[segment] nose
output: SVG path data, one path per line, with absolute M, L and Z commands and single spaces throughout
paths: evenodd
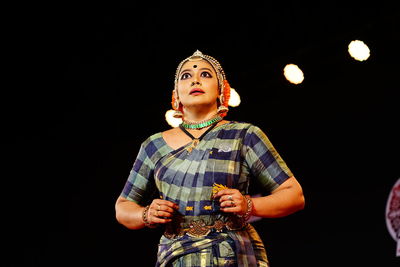
M 193 80 L 192 85 L 198 84 L 196 85 L 201 85 L 201 81 L 200 83 L 201 77 L 201 73 L 198 69 L 197 72 L 195 69 L 195 72 L 193 76 Z
M 198 81 L 196 80 L 192 82 L 191 85 L 192 86 L 196 85 L 200 85 L 202 84 Z

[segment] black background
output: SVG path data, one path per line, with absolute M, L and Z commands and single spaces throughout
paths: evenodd
M 305 210 L 284 218 L 258 220 L 254 225 L 264 240 L 272 266 L 399 266 L 395 253 L 396 244 L 387 230 L 385 219 L 385 206 L 390 190 L 399 177 L 398 74 L 399 14 L 396 9 L 381 2 L 368 6 L 329 3 L 308 5 L 302 2 L 217 4 L 209 2 L 159 3 L 114 2 L 110 4 L 71 2 L 50 3 L 8 8 L 3 36 L 4 50 L 4 86 L 2 95 L 3 155 L 3 222 L 6 266 L 153 266 L 161 229 L 128 230 L 115 221 L 114 203 L 124 184 L 142 141 L 150 135 L 169 128 L 163 117 L 169 108 L 175 69 L 180 61 L 190 55 L 197 49 L 218 59 L 224 68 L 231 85 L 241 95 L 242 105 L 230 110 L 227 119 L 250 122 L 263 129 L 303 186 L 306 202 Z M 356 39 L 363 40 L 371 50 L 371 57 L 365 62 L 354 61 L 347 52 L 349 42 Z M 304 71 L 305 79 L 301 85 L 290 84 L 283 76 L 283 66 L 294 62 Z

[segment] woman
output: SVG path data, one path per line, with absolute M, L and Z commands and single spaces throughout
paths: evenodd
M 304 208 L 302 188 L 263 132 L 252 124 L 223 120 L 227 113 L 230 88 L 221 65 L 214 58 L 196 51 L 193 55 L 183 60 L 179 65 L 176 71 L 172 102 L 176 117 L 180 117 L 184 120 L 180 126 L 151 136 L 142 143 L 139 153 L 123 190 L 116 202 L 116 217 L 118 222 L 130 229 L 139 229 L 145 227 L 165 226 L 165 231 L 160 240 L 156 266 L 269 266 L 263 243 L 255 230 L 247 221 L 252 215 L 267 218 L 286 216 Z M 269 194 L 263 197 L 251 198 L 248 194 L 249 185 L 255 178 Z M 154 198 L 154 191 L 159 195 Z

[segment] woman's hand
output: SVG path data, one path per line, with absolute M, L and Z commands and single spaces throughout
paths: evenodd
M 220 210 L 224 212 L 230 213 L 234 213 L 238 215 L 242 215 L 246 214 L 248 208 L 247 203 L 247 199 L 241 194 L 239 190 L 235 189 L 224 189 L 220 191 L 213 195 L 214 200 L 215 199 L 219 198 L 220 205 L 221 209 Z
M 168 223 L 172 221 L 173 214 L 179 209 L 178 205 L 170 201 L 159 199 L 154 199 L 150 205 L 148 210 L 147 211 L 147 219 L 149 224 L 151 225 Z

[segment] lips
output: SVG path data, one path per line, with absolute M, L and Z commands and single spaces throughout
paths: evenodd
M 204 90 L 203 90 L 199 88 L 194 88 L 190 91 L 190 95 L 196 95 L 205 93 Z

